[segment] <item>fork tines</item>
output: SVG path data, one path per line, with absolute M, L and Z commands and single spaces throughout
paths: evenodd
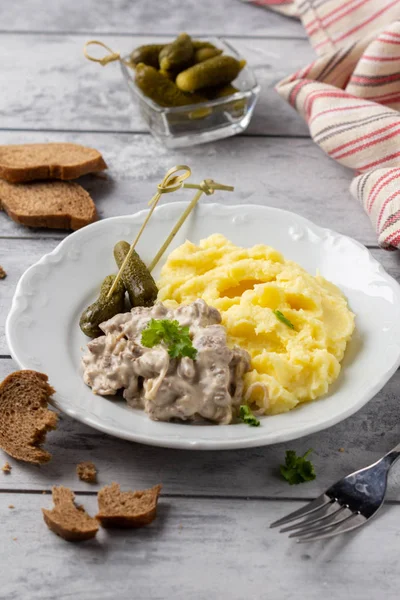
M 367 519 L 359 513 L 354 512 L 346 506 L 342 505 L 335 499 L 330 497 L 326 494 L 323 494 L 309 503 L 304 507 L 293 512 L 281 519 L 271 524 L 271 528 L 293 523 L 293 524 L 280 530 L 281 533 L 288 532 L 293 532 L 288 536 L 291 538 L 297 538 L 297 542 L 307 542 L 326 538 L 334 536 L 356 528 L 363 524 Z

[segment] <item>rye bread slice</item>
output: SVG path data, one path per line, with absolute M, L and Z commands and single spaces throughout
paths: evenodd
M 71 182 L 52 181 L 48 182 L 38 182 L 22 184 L 12 184 L 0 180 L 0 207 L 16 222 L 29 227 L 42 227 L 56 229 L 69 229 L 76 230 L 95 221 L 97 217 L 96 208 L 89 194 L 78 184 Z
M 48 384 L 48 377 L 44 374 L 28 370 L 13 372 L 0 385 L 0 447 L 8 454 L 14 458 L 27 462 L 40 464 L 47 462 L 51 459 L 51 454 L 42 448 L 47 432 L 56 428 L 57 422 L 57 416 L 55 412 L 48 410 L 47 406 L 50 396 L 54 393 L 54 389 Z
M 54 505 L 53 510 L 42 509 L 44 520 L 49 529 L 67 541 L 83 541 L 95 537 L 99 528 L 98 521 L 87 514 L 83 507 L 74 503 L 75 494 L 68 488 L 60 486 L 52 488 L 52 494 Z
M 41 144 L 0 145 L 0 178 L 12 183 L 18 183 L 41 179 L 47 179 L 52 178 L 66 180 L 74 179 L 89 173 L 104 170 L 107 166 L 102 156 L 97 150 L 72 143 L 45 143 Z
M 99 512 L 96 517 L 104 528 L 135 528 L 144 526 L 150 523 L 155 519 L 158 499 L 162 486 L 158 485 L 146 490 L 136 491 L 121 492 L 120 487 L 117 483 L 113 483 L 109 486 L 106 486 L 98 492 L 98 498 Z

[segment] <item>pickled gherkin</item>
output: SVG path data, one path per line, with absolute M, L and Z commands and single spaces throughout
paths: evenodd
M 134 66 L 141 63 L 151 66 L 158 69 L 159 67 L 159 57 L 160 51 L 164 48 L 165 44 L 151 44 L 149 45 L 143 45 L 139 47 L 132 51 L 130 55 L 130 63 Z
M 244 61 L 239 61 L 232 57 L 223 55 L 211 58 L 195 65 L 178 74 L 176 81 L 176 85 L 182 92 L 194 92 L 203 88 L 215 87 L 232 82 L 237 76 L 245 63 Z
M 192 64 L 194 51 L 192 41 L 189 35 L 185 33 L 181 33 L 172 43 L 165 46 L 159 53 L 159 62 L 160 68 L 164 71 L 178 72 L 186 68 Z
M 245 98 L 239 98 L 241 99 L 234 100 L 228 104 L 224 105 L 226 109 L 230 111 L 233 116 L 237 117 L 243 114 L 246 107 L 246 102 Z M 240 91 L 236 87 L 231 84 L 228 84 L 216 90 L 215 98 L 222 98 L 231 96 Z
M 188 105 L 204 101 L 202 98 L 194 94 L 186 94 L 179 89 L 174 82 L 151 66 L 140 64 L 136 66 L 135 75 L 135 80 L 136 84 L 142 91 L 146 95 L 159 105 L 165 107 L 174 107 Z
M 124 286 L 127 290 L 132 307 L 141 306 L 152 306 L 157 298 L 158 290 L 154 280 L 151 274 L 137 253 L 134 250 L 121 274 L 121 278 Z M 114 248 L 114 257 L 119 269 L 121 267 L 130 249 L 130 244 L 125 241 L 119 241 Z
M 81 329 L 85 335 L 92 338 L 97 337 L 103 334 L 99 326 L 103 322 L 124 311 L 125 295 L 125 288 L 123 281 L 119 281 L 115 290 L 110 298 L 106 297 L 115 279 L 116 275 L 109 275 L 104 280 L 101 286 L 99 298 L 82 313 L 79 324 Z
M 221 55 L 223 51 L 221 49 L 215 48 L 210 48 L 206 47 L 208 48 L 202 48 L 196 51 L 195 50 L 194 59 L 194 63 L 196 64 L 217 56 Z
M 170 71 L 165 71 L 161 69 L 159 71 L 160 75 L 161 74 L 165 77 L 169 79 L 169 80 L 174 82 L 175 80 L 176 74 Z
M 215 90 L 215 98 L 220 98 L 233 95 L 234 94 L 239 92 L 239 91 L 236 87 L 231 84 L 227 84 Z
M 193 47 L 195 51 L 196 51 L 200 49 L 207 48 L 217 49 L 217 47 L 210 42 L 206 41 L 198 40 L 192 40 Z

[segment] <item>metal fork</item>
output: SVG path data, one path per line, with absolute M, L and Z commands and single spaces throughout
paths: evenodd
M 337 482 L 317 498 L 309 503 L 304 507 L 271 524 L 271 528 L 280 526 L 295 522 L 291 525 L 280 530 L 280 532 L 292 532 L 288 537 L 297 538 L 297 542 L 308 542 L 331 537 L 356 529 L 372 518 L 383 505 L 387 489 L 387 482 L 389 470 L 400 455 L 400 443 L 376 462 L 367 467 L 352 473 Z

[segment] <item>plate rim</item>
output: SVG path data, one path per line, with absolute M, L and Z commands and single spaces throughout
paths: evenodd
M 329 428 L 353 415 L 374 398 L 389 380 L 400 366 L 400 345 L 397 358 L 369 390 L 360 395 L 358 402 L 340 413 L 327 418 L 324 422 L 307 423 L 298 429 L 286 430 L 283 438 L 280 430 L 269 434 L 264 438 L 248 436 L 237 439 L 206 440 L 190 440 L 165 436 L 155 438 L 145 433 L 118 431 L 113 425 L 105 424 L 98 418 L 94 418 L 89 414 L 77 413 L 75 409 L 57 401 L 57 392 L 49 403 L 68 416 L 104 433 L 123 439 L 147 445 L 180 449 L 211 450 L 224 450 L 259 447 L 297 439 Z M 122 221 L 133 218 L 137 222 L 148 213 L 149 209 L 143 209 L 134 213 L 101 219 L 68 235 L 50 252 L 45 254 L 22 274 L 17 284 L 5 325 L 6 340 L 11 356 L 20 369 L 36 369 L 31 366 L 27 366 L 18 357 L 18 352 L 14 346 L 11 322 L 19 314 L 18 300 L 24 296 L 23 289 L 24 283 L 30 273 L 40 265 L 46 264 L 49 260 L 60 252 L 74 240 L 86 235 L 90 231 L 106 226 L 105 223 Z M 400 297 L 400 285 L 362 243 L 348 236 L 316 224 L 307 218 L 292 211 L 258 204 L 224 204 L 216 202 L 200 205 L 210 210 L 216 208 L 224 211 L 259 210 L 271 213 L 280 213 L 290 216 L 321 237 L 330 236 L 341 239 L 358 247 L 375 271 L 385 279 L 392 289 L 396 289 Z M 179 201 L 158 206 L 155 213 L 171 208 L 188 206 L 191 202 Z

